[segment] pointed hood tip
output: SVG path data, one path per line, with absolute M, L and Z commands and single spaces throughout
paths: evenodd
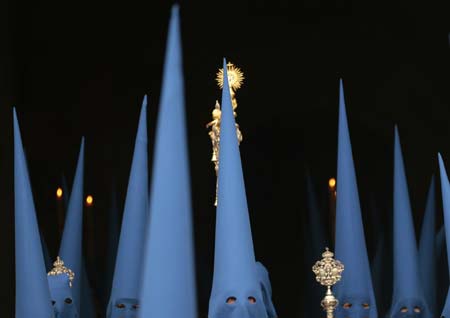
M 168 34 L 160 97 L 160 101 L 155 134 L 153 165 L 149 190 L 150 194 L 149 207 L 143 210 L 150 219 L 147 230 L 141 221 L 137 220 L 142 231 L 136 231 L 136 226 L 129 226 L 134 235 L 140 234 L 144 237 L 143 246 L 144 250 L 142 262 L 134 262 L 143 268 L 136 271 L 130 280 L 130 270 L 124 270 L 123 281 L 130 285 L 135 280 L 140 286 L 140 299 L 145 299 L 140 310 L 139 317 L 168 317 L 183 316 L 187 318 L 195 317 L 195 307 L 196 303 L 194 287 L 194 257 L 193 253 L 190 223 L 191 207 L 190 185 L 188 163 L 188 155 L 186 129 L 184 87 L 184 79 L 182 65 L 181 29 L 179 29 L 178 6 L 174 4 Z M 122 251 L 132 254 L 133 258 L 138 257 L 132 247 Z M 172 193 L 179 193 L 177 200 L 169 200 Z M 118 253 L 116 264 L 116 269 L 121 268 L 117 264 L 122 259 Z M 122 257 L 123 263 L 129 266 L 130 260 Z M 167 180 L 174 180 L 175 177 L 178 181 L 171 185 Z M 130 215 L 135 215 L 137 210 L 130 209 Z M 125 237 L 121 234 L 119 252 L 122 242 Z M 130 238 L 130 244 L 133 248 L 135 244 Z M 135 193 L 134 188 L 130 187 L 130 193 Z M 148 182 L 146 177 L 144 181 L 146 189 Z M 122 234 L 124 227 L 126 223 L 122 221 Z M 172 266 L 172 264 L 183 264 L 183 266 Z M 146 202 L 149 196 L 143 196 Z M 160 286 L 166 287 L 162 292 Z M 129 215 L 124 213 L 124 218 Z
M 83 217 L 84 163 L 84 137 L 82 137 L 73 181 L 68 203 L 66 216 L 63 233 L 61 239 L 59 251 L 59 256 L 62 258 L 69 268 L 76 273 L 81 273 L 82 263 L 81 264 L 82 248 Z M 81 284 L 79 281 L 75 281 L 72 292 L 74 297 L 77 301 L 76 303 L 78 310 L 80 309 L 81 289 Z
M 172 5 L 171 10 L 171 12 L 172 16 L 177 15 L 179 14 L 180 6 L 179 2 L 177 1 Z
M 31 317 L 35 316 L 44 317 L 50 317 L 52 312 L 45 265 L 43 252 L 34 203 L 24 152 L 22 144 L 19 126 L 15 110 L 13 110 L 14 126 L 14 201 L 15 205 L 14 210 L 15 246 L 16 306 L 16 317 Z M 30 262 L 33 266 L 29 267 Z
M 394 146 L 402 147 L 400 145 L 400 136 L 398 126 L 396 123 L 394 126 Z
M 85 138 L 83 135 L 81 138 L 79 152 L 79 159 L 83 160 L 84 161 L 85 144 Z
M 147 104 L 146 95 L 145 95 L 143 103 L 141 107 L 140 114 L 139 113 L 138 125 L 136 143 L 138 140 L 146 143 L 148 142 L 147 133 Z
M 18 119 L 17 112 L 15 107 L 13 107 L 13 121 L 14 127 L 18 126 Z
M 396 129 L 394 145 L 393 206 L 393 248 L 397 251 L 394 255 L 394 272 L 393 270 L 394 279 L 393 283 L 394 289 L 393 300 L 391 309 L 395 309 L 401 299 L 409 297 L 423 298 L 420 277 L 419 260 L 416 235 L 411 209 L 407 178 L 406 177 L 400 138 Z M 405 269 L 403 265 L 406 262 L 411 265 Z
M 145 94 L 142 102 L 141 108 L 141 112 L 145 112 L 144 111 L 146 112 L 148 103 L 148 98 L 147 94 Z
M 20 126 L 15 108 L 13 111 L 13 131 L 14 147 L 18 146 L 17 150 L 21 151 L 23 151 L 22 139 L 21 135 Z
M 339 111 L 344 113 L 345 117 L 347 117 L 346 114 L 345 96 L 343 85 L 343 82 L 341 77 L 339 84 Z
M 448 180 L 447 173 L 444 161 L 440 153 L 438 153 L 438 157 L 439 165 L 440 175 L 441 183 L 442 185 L 443 180 Z
M 344 109 L 345 107 L 345 102 L 341 103 L 341 100 L 344 101 L 344 95 L 343 80 L 341 76 L 339 76 L 339 98 L 340 104 L 342 104 L 343 104 Z M 340 105 L 339 109 L 340 107 L 341 109 L 341 105 Z
M 148 196 L 143 194 L 148 194 L 148 161 L 147 138 L 147 118 L 146 107 L 147 95 L 144 95 L 143 102 L 139 114 L 132 158 L 131 167 L 129 174 L 122 221 L 115 259 L 115 263 L 112 269 L 113 273 L 112 288 L 110 292 L 107 310 L 109 312 L 114 310 L 113 303 L 120 298 L 138 298 L 139 290 L 138 284 L 139 280 L 137 276 L 141 271 L 143 256 L 132 252 L 132 247 L 138 243 L 143 245 L 145 237 L 145 224 L 147 223 L 148 201 Z M 139 192 L 134 190 L 139 188 Z

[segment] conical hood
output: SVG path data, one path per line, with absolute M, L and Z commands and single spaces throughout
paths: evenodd
M 218 289 L 238 288 L 242 286 L 251 285 L 255 282 L 255 259 L 250 222 L 247 203 L 244 180 L 234 118 L 229 90 L 228 81 L 224 80 L 224 85 L 222 91 L 222 109 L 221 126 L 219 180 L 218 202 L 216 222 L 215 258 L 214 267 L 213 294 Z M 225 60 L 223 65 L 224 73 L 224 78 L 227 78 L 227 65 Z
M 263 303 L 257 276 L 250 221 L 249 216 L 241 161 L 231 100 L 228 80 L 226 59 L 224 59 L 223 67 L 224 73 L 224 83 L 222 91 L 222 107 L 220 141 L 218 188 L 218 203 L 216 217 L 215 253 L 213 283 L 209 306 L 209 318 L 219 317 L 229 307 L 225 307 L 227 301 L 234 301 L 238 308 L 233 312 L 233 316 L 243 316 L 248 315 L 249 310 L 257 310 L 261 318 L 267 314 L 258 306 Z M 257 300 L 252 309 L 246 308 L 251 294 Z
M 444 216 L 444 220 L 446 236 L 447 255 L 448 259 L 448 264 L 450 264 L 450 186 L 448 177 L 444 163 L 442 158 L 440 154 L 438 156 L 440 171 L 441 187 L 442 197 L 442 201 Z M 450 317 L 450 293 L 447 293 L 447 297 L 445 303 L 441 316 L 446 317 Z
M 80 316 L 83 318 L 95 318 L 95 308 L 92 289 L 88 278 L 84 256 L 83 255 L 82 262 L 81 272 L 76 278 L 81 281 L 80 311 Z M 62 179 L 63 199 L 64 207 L 66 208 L 68 204 L 69 200 L 69 191 L 66 180 L 65 176 L 63 174 Z
M 16 318 L 47 318 L 55 316 L 51 303 L 49 287 L 47 281 L 47 276 L 39 231 L 29 177 L 16 113 L 14 108 L 14 157 L 15 161 L 14 168 L 15 217 L 15 239 L 16 293 Z
M 147 97 L 145 96 L 143 100 L 135 143 L 134 151 L 129 179 L 119 243 L 117 253 L 114 275 L 108 309 L 109 313 L 116 301 L 123 298 L 134 299 L 138 299 L 140 286 L 143 255 L 144 241 L 148 218 L 148 165 L 147 122 Z
M 391 310 L 392 313 L 397 312 L 397 305 L 407 299 L 424 299 L 421 287 L 419 270 L 417 245 L 409 198 L 408 189 L 398 131 L 396 126 L 395 131 L 394 162 L 394 221 L 394 234 L 393 243 L 394 269 L 393 298 Z
M 422 225 L 419 247 L 419 268 L 421 276 L 421 282 L 426 299 L 430 309 L 433 314 L 437 314 L 436 297 L 437 297 L 436 292 L 437 285 L 436 276 L 436 260 L 435 243 L 436 239 L 435 220 L 436 211 L 435 192 L 435 184 L 434 177 L 433 175 L 428 192 L 424 217 Z
M 336 285 L 336 294 L 341 304 L 348 303 L 353 304 L 351 308 L 355 316 L 359 316 L 358 311 L 362 314 L 366 310 L 370 310 L 369 317 L 376 317 L 377 313 L 369 262 L 367 254 L 364 231 L 359 200 L 356 176 L 354 166 L 352 152 L 345 107 L 343 85 L 341 79 L 340 84 L 339 119 L 338 146 L 337 183 L 336 214 L 336 229 L 335 246 L 336 258 L 343 262 L 346 274 L 343 276 L 341 282 Z M 349 313 L 340 306 L 336 313 L 338 317 L 348 317 Z M 368 304 L 370 309 L 363 308 L 363 304 Z
M 75 175 L 72 187 L 72 191 L 69 200 L 63 233 L 59 251 L 59 255 L 67 267 L 71 269 L 76 274 L 74 282 L 73 280 L 72 292 L 75 304 L 80 312 L 82 265 L 82 249 L 83 227 L 83 190 L 84 168 L 84 138 L 82 138 Z
M 149 230 L 146 237 L 146 244 L 141 297 L 142 303 L 139 317 L 192 318 L 197 318 L 192 219 L 188 148 L 187 144 L 182 57 L 179 14 L 179 7 L 175 5 L 172 10 L 167 43 L 160 105 L 157 126 L 150 200 L 150 215 Z

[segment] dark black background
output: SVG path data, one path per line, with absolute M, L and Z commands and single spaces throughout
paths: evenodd
M 210 285 L 214 236 L 214 171 L 210 161 L 210 143 L 205 126 L 220 92 L 213 78 L 224 56 L 242 68 L 247 79 L 238 93 L 238 121 L 245 136 L 241 148 L 256 254 L 270 270 L 276 307 L 280 317 L 301 316 L 304 312 L 304 281 L 310 274 L 310 264 L 305 264 L 304 247 L 309 243 L 302 233 L 305 208 L 305 166 L 309 168 L 324 202 L 328 177 L 335 176 L 338 102 L 338 77 L 344 78 L 349 123 L 363 212 L 367 216 L 369 197 L 375 197 L 381 217 L 391 214 L 393 126 L 399 124 L 413 210 L 419 227 L 429 180 L 436 167 L 437 150 L 450 159 L 450 67 L 448 35 L 450 30 L 449 5 L 447 1 L 411 1 L 285 0 L 277 2 L 254 0 L 250 1 L 181 1 L 181 10 L 190 159 L 194 201 L 200 311 L 205 318 Z M 110 2 L 8 1 L 0 3 L 0 250 L 2 254 L 0 299 L 2 317 L 14 317 L 14 249 L 12 107 L 16 105 L 28 159 L 39 222 L 53 257 L 59 243 L 54 194 L 63 173 L 72 181 L 81 135 L 86 137 L 86 160 L 85 191 L 94 195 L 94 206 L 96 242 L 86 242 L 96 249 L 96 271 L 90 273 L 94 286 L 104 265 L 107 217 L 113 181 L 117 184 L 121 209 L 124 199 L 141 101 L 144 94 L 149 94 L 149 152 L 151 158 L 170 5 L 171 1 L 123 1 L 115 5 Z M 368 235 L 370 247 L 377 237 Z

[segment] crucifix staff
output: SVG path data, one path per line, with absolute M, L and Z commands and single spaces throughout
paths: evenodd
M 212 114 L 212 120 L 205 127 L 210 128 L 209 135 L 212 145 L 212 153 L 211 162 L 213 162 L 216 175 L 216 192 L 214 204 L 217 207 L 218 191 L 218 182 L 219 162 L 220 140 L 221 107 L 217 99 Z M 235 111 L 237 107 L 236 92 L 242 85 L 244 78 L 243 73 L 240 69 L 229 62 L 227 65 L 227 70 L 230 93 L 232 101 L 233 111 L 234 117 L 238 116 Z M 216 75 L 216 80 L 220 88 L 223 89 L 223 80 L 224 74 L 223 69 L 219 69 Z M 242 142 L 243 136 L 237 123 L 236 124 L 236 130 L 239 145 Z

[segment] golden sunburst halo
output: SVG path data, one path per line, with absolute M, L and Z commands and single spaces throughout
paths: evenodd
M 240 88 L 245 78 L 243 73 L 240 68 L 239 68 L 235 66 L 230 62 L 228 62 L 227 67 L 227 73 L 228 77 L 229 85 L 231 89 L 236 90 Z M 223 87 L 223 70 L 221 67 L 217 73 L 216 81 L 217 81 L 220 88 L 222 89 Z

